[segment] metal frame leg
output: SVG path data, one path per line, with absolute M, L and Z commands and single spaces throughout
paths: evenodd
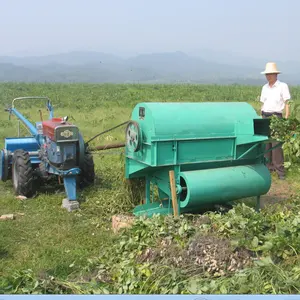
M 256 211 L 259 212 L 260 212 L 260 203 L 261 205 L 260 200 L 260 196 L 257 196 L 256 201 Z
M 76 188 L 76 175 L 72 176 L 65 176 L 64 179 L 64 185 L 67 196 L 66 200 L 65 198 L 64 200 L 63 198 L 62 207 L 66 209 L 70 212 L 79 208 L 79 202 L 77 201 Z

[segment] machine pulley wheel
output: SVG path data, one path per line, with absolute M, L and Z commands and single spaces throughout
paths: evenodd
M 129 121 L 129 122 L 126 128 L 126 145 L 130 152 L 136 152 L 140 150 L 141 144 L 141 133 L 139 125 L 136 121 Z

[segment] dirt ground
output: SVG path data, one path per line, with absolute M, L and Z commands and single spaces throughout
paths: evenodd
M 279 203 L 278 202 L 284 201 L 290 198 L 294 193 L 294 189 L 292 185 L 286 180 L 273 180 L 272 183 L 271 187 L 269 191 L 266 195 L 261 196 L 261 208 L 262 208 L 267 205 Z

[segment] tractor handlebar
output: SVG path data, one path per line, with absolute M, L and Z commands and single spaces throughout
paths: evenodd
M 26 97 L 22 97 L 14 98 L 12 102 L 12 108 L 14 108 L 14 102 L 17 100 L 30 100 L 28 99 L 32 100 L 41 99 L 47 100 L 47 108 L 50 109 L 52 108 L 51 101 L 48 97 L 36 96 L 28 96 Z
M 53 117 L 53 107 L 51 103 L 51 101 L 48 97 L 38 96 L 28 96 L 24 97 L 20 97 L 16 98 L 13 99 L 11 108 L 4 109 L 11 114 L 12 113 L 16 115 L 20 118 L 24 118 L 23 117 L 16 109 L 14 105 L 15 105 L 15 101 L 20 100 L 32 100 L 41 99 L 46 100 L 46 105 L 47 109 L 49 112 L 49 118 L 52 119 Z

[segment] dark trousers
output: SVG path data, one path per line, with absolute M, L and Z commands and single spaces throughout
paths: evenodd
M 267 166 L 270 171 L 275 171 L 278 175 L 279 176 L 283 176 L 285 175 L 284 162 L 284 157 L 283 150 L 281 146 L 280 146 L 265 154 L 265 158 L 267 158 L 268 159 Z M 262 112 L 262 117 L 265 118 L 271 117 L 272 115 L 276 115 L 277 117 L 282 118 L 282 114 L 274 113 L 268 113 Z M 275 146 L 278 145 L 278 142 L 272 142 L 274 143 L 270 143 L 266 144 L 266 151 Z

